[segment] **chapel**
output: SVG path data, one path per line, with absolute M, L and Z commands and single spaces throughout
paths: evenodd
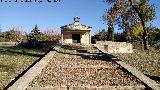
M 80 18 L 76 16 L 75 18 L 74 16 L 74 22 L 71 24 L 60 27 L 61 29 L 61 42 L 63 43 L 70 44 L 74 43 L 85 44 L 91 44 L 91 33 L 90 35 L 92 27 L 84 25 L 80 23 Z

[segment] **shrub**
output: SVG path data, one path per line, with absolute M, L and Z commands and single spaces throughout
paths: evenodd
M 31 32 L 32 33 L 30 33 L 27 35 L 26 36 L 28 37 L 28 41 L 26 42 L 22 42 L 17 46 L 29 48 L 33 48 L 47 50 L 50 48 L 53 48 L 51 47 L 55 46 L 55 44 L 59 42 L 60 36 L 55 30 L 48 30 L 44 32 L 41 32 L 38 27 L 36 24 L 35 26 Z
M 93 36 L 98 40 L 96 41 L 105 41 L 107 38 L 107 33 L 104 29 L 102 30 L 95 34 L 97 35 Z
M 22 39 L 22 35 L 20 31 L 16 28 L 13 28 L 8 31 L 4 32 L 2 32 L 0 34 L 0 41 L 3 42 L 16 42 L 17 40 L 21 40 Z
M 158 40 L 154 45 L 153 47 L 157 50 L 160 50 L 160 40 Z

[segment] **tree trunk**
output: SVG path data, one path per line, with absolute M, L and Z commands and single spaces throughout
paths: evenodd
M 145 25 L 145 23 L 146 22 L 142 21 L 143 30 L 144 30 L 142 37 L 143 43 L 143 49 L 145 50 L 149 50 L 148 46 L 148 42 L 146 41 L 148 41 L 147 37 L 148 39 L 147 35 L 148 37 L 147 32 Z
M 131 35 L 129 31 L 130 30 L 126 30 L 126 36 L 127 34 L 126 39 L 128 43 L 131 43 Z
M 143 17 L 138 8 L 136 8 L 133 4 L 132 0 L 129 0 L 130 4 L 138 15 L 141 21 L 141 22 L 143 29 L 143 33 L 142 38 L 143 42 L 142 46 L 144 50 L 148 50 L 147 39 L 148 33 L 147 35 L 146 25 L 144 24 L 146 24 Z
M 110 26 L 108 26 L 108 33 L 107 40 L 110 41 L 114 41 L 114 28 Z

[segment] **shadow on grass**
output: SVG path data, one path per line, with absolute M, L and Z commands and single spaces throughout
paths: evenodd
M 36 57 L 40 57 L 46 52 L 55 46 L 56 42 L 46 41 L 37 41 L 35 42 L 29 42 L 23 43 L 23 42 L 19 44 L 16 46 L 0 46 L 0 54 L 13 55 L 19 55 L 17 54 L 31 56 Z
M 145 75 L 153 80 L 160 82 L 160 76 L 153 76 L 146 74 Z
M 13 80 L 5 87 L 4 86 L 3 90 L 6 90 L 11 86 L 20 78 L 31 68 L 44 57 L 47 53 L 46 54 L 42 56 L 36 61 L 26 69 L 21 73 Z
M 1 54 L 12 55 L 18 54 L 23 55 L 31 56 L 35 57 L 39 57 L 43 55 L 44 54 L 38 54 L 30 53 L 24 50 L 23 51 L 23 47 L 21 51 L 18 51 L 16 47 L 13 49 L 13 47 L 9 48 L 10 47 L 6 48 L 4 49 L 5 48 L 1 49 L 3 48 L 0 48 L 0 52 Z
M 55 42 L 42 41 L 40 42 L 32 42 L 20 43 L 19 45 L 15 46 L 0 46 L 0 54 L 9 55 L 24 55 L 36 57 L 38 57 L 40 58 L 33 63 L 27 68 L 18 75 L 17 74 L 17 78 L 16 76 L 15 79 L 11 81 L 8 85 L 3 88 L 3 90 L 6 90 L 11 86 L 21 77 L 32 67 L 44 57 L 57 43 Z M 13 68 L 5 65 L 0 65 L 0 68 L 3 68 L 3 70 L 11 69 Z
M 52 48 L 50 47 L 45 53 L 45 54 L 41 55 L 40 58 L 33 63 L 26 69 L 21 73 L 19 75 L 18 74 L 16 78 L 15 76 L 15 79 L 11 81 L 8 85 L 3 88 L 3 90 L 6 90 L 11 86 L 19 79 L 31 68 L 37 63 L 44 57 L 46 57 L 44 56 L 48 54 L 46 53 L 49 53 L 51 50 L 56 51 L 53 49 L 53 46 L 57 45 L 56 44 L 52 46 Z

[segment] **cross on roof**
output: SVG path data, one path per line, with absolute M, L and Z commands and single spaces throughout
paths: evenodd
M 74 18 L 74 22 L 79 22 L 80 18 L 77 16 L 75 17 Z

